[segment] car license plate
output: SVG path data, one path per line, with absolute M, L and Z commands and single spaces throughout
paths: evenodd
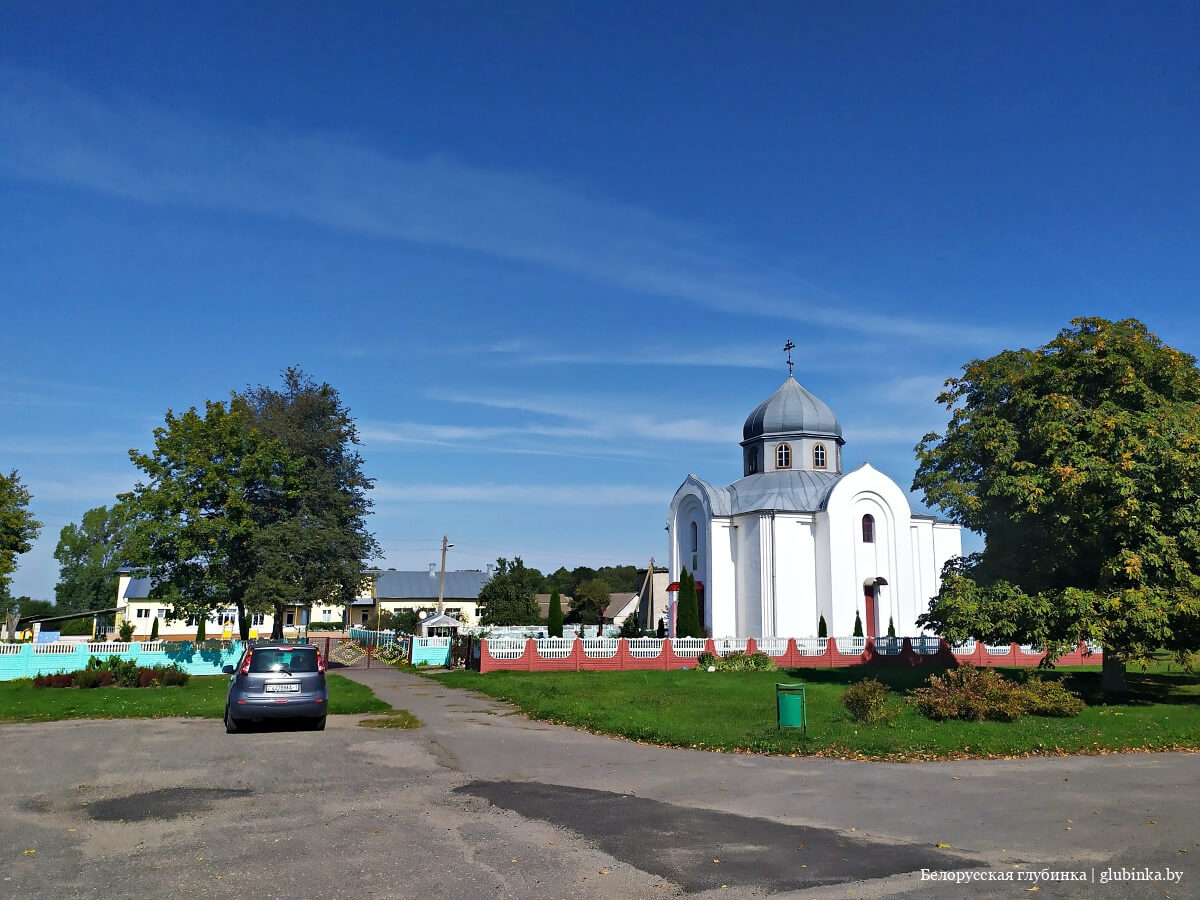
M 300 688 L 299 683 L 268 683 L 265 688 L 267 693 L 278 692 L 299 692 Z

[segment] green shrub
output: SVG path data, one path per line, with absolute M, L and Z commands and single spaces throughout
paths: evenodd
M 863 680 L 851 685 L 844 690 L 842 696 L 842 703 L 855 721 L 870 723 L 886 718 L 888 714 L 887 708 L 888 688 L 877 680 L 872 678 Z
M 893 617 L 889 617 L 889 621 L 887 631 L 887 636 L 890 638 L 896 638 L 896 631 Z
M 77 688 L 86 689 L 104 687 L 114 683 L 114 676 L 112 671 L 104 669 L 86 669 L 73 673 L 73 683 Z
M 706 651 L 697 658 L 697 670 L 707 670 L 710 666 L 719 671 L 755 671 L 772 670 L 776 668 L 775 660 L 767 654 L 761 653 L 748 654 L 740 651 L 731 652 L 723 657 L 714 653 Z
M 132 640 L 134 629 L 134 624 L 132 620 L 125 619 L 121 624 L 118 630 L 118 634 L 120 641 L 128 643 Z
M 117 655 L 110 655 L 106 660 L 93 655 L 89 659 L 85 667 L 86 672 L 98 671 L 111 673 L 112 677 L 111 681 L 119 686 L 128 687 L 138 686 L 139 668 L 135 660 L 126 660 Z
M 930 679 L 928 687 L 914 690 L 909 696 L 922 714 L 934 720 L 960 719 L 970 721 L 1013 721 L 1026 711 L 1026 692 L 1024 686 L 1009 680 L 993 669 L 983 669 L 967 664 Z
M 853 637 L 863 637 L 864 634 L 862 622 L 860 614 L 856 610 L 856 617 L 853 632 Z
M 1029 714 L 1038 716 L 1067 718 L 1079 715 L 1086 705 L 1080 697 L 1066 688 L 1061 682 L 1056 680 L 1046 681 L 1036 675 L 1030 677 L 1023 686 L 1025 696 L 1025 711 Z
M 149 641 L 154 641 L 158 639 L 159 633 L 159 617 L 156 615 L 153 621 L 149 637 Z
M 818 637 L 823 638 L 828 637 L 828 626 L 825 618 L 822 614 L 819 619 L 818 628 Z

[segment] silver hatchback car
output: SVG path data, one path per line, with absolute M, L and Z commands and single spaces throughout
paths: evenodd
M 236 733 L 253 720 L 289 718 L 299 719 L 314 730 L 323 730 L 326 724 L 328 693 L 324 662 L 318 649 L 310 645 L 267 644 L 246 648 L 237 666 L 226 665 L 223 672 L 232 676 L 227 696 L 224 718 L 227 733 Z

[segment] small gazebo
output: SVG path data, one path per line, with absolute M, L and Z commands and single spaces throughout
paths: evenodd
M 421 620 L 419 627 L 422 637 L 455 637 L 464 626 L 463 622 L 456 618 L 443 613 L 434 613 Z

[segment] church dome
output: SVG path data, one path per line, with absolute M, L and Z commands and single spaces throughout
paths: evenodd
M 747 441 L 767 435 L 791 435 L 797 434 L 841 438 L 841 426 L 833 411 L 822 401 L 799 384 L 790 374 L 787 380 L 779 389 L 750 413 L 743 426 L 743 438 Z

